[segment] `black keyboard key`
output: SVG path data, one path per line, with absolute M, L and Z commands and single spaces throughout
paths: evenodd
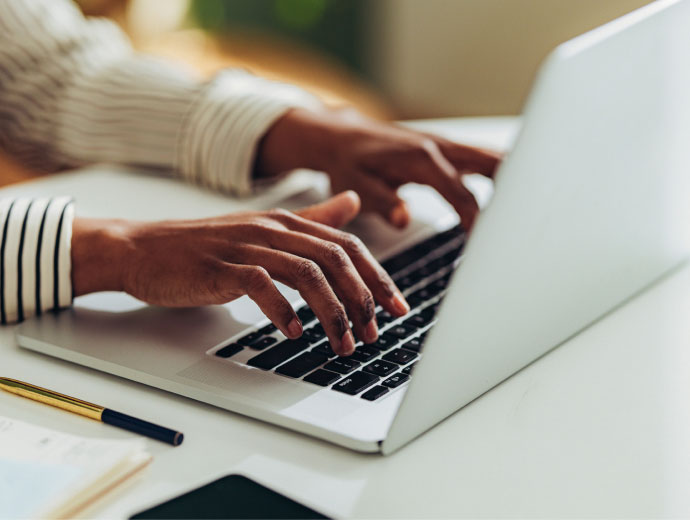
M 359 346 L 355 351 L 349 358 L 361 362 L 366 362 L 370 361 L 380 353 L 380 351 L 374 348 L 367 346 Z
M 452 250 L 447 253 L 440 258 L 445 262 L 446 262 L 446 265 L 450 265 L 458 258 L 460 250 Z
M 435 272 L 427 266 L 422 266 L 413 273 L 411 274 L 416 274 L 421 279 L 425 278 L 434 274 Z
M 428 275 L 423 272 L 422 269 L 418 269 L 408 274 L 406 278 L 409 278 L 414 281 L 415 284 L 419 282 L 423 279 Z
M 357 394 L 374 384 L 380 380 L 375 375 L 359 371 L 344 378 L 333 386 L 332 389 L 341 392 L 351 395 Z
M 434 317 L 428 317 L 425 315 L 420 314 L 416 314 L 411 316 L 402 323 L 408 325 L 412 327 L 421 328 L 427 325 Z
M 295 358 L 280 366 L 276 369 L 276 373 L 295 378 L 299 378 L 312 371 L 327 361 L 328 359 L 326 355 L 315 352 L 304 352 Z
M 412 361 L 418 357 L 416 353 L 403 349 L 396 349 L 383 356 L 383 360 L 392 362 L 400 365 L 404 365 Z
M 391 276 L 407 267 L 416 261 L 424 255 L 424 253 L 416 252 L 412 248 L 404 251 L 398 254 L 386 261 L 382 263 L 382 266 Z
M 369 401 L 373 401 L 379 398 L 389 392 L 389 389 L 383 386 L 375 386 L 361 395 L 361 399 L 362 398 Z
M 334 373 L 327 370 L 319 369 L 306 376 L 303 380 L 307 382 L 321 386 L 328 386 L 336 381 L 341 378 L 341 374 Z
M 267 335 L 271 334 L 277 330 L 277 327 L 273 324 L 272 323 L 265 326 L 257 331 L 262 335 Z
M 349 358 L 338 358 L 325 365 L 324 368 L 342 374 L 346 374 L 358 368 L 362 363 Z
M 299 317 L 303 324 L 305 324 L 315 319 L 315 315 L 313 311 L 308 307 L 301 307 L 297 312 L 298 317 Z
M 395 388 L 405 383 L 410 379 L 409 375 L 400 373 L 396 374 L 383 381 L 382 385 L 391 388 Z
M 377 322 L 379 326 L 382 326 L 395 320 L 396 318 L 394 317 L 389 313 L 387 311 L 381 310 L 376 315 Z
M 312 330 L 316 331 L 325 335 L 325 332 L 323 326 L 319 323 L 318 323 L 312 327 Z
M 452 240 L 459 235 L 459 225 L 449 229 L 445 231 L 438 234 L 434 237 L 437 243 L 446 243 Z
M 284 341 L 264 352 L 250 359 L 247 363 L 250 366 L 266 370 L 270 370 L 291 358 L 307 348 L 309 344 L 305 341 L 300 339 L 288 340 Z
M 228 358 L 242 351 L 244 348 L 243 346 L 236 343 L 231 343 L 233 344 L 228 345 L 217 351 L 216 351 L 215 355 L 222 358 Z
M 411 307 L 415 307 L 433 298 L 436 294 L 431 290 L 425 287 L 425 288 L 420 289 L 409 295 L 406 298 Z
M 411 250 L 414 256 L 416 261 L 431 253 L 434 249 L 433 242 L 434 237 L 421 242 L 412 247 Z
M 380 335 L 377 341 L 373 343 L 368 345 L 373 348 L 375 348 L 381 351 L 385 351 L 388 350 L 397 344 L 398 340 L 397 338 L 386 333 Z
M 264 335 L 259 331 L 255 331 L 244 336 L 235 341 L 240 344 L 246 346 L 250 345 L 262 337 Z
M 423 344 L 423 343 L 420 338 L 414 338 L 409 341 L 405 343 L 401 346 L 404 350 L 405 349 L 415 352 L 419 352 L 420 351 Z
M 423 309 L 419 314 L 425 317 L 431 321 L 435 316 L 437 312 L 439 305 L 435 304 L 430 306 Z
M 399 368 L 397 364 L 381 360 L 377 360 L 364 367 L 363 370 L 370 373 L 374 374 L 378 376 L 385 377 L 396 371 Z
M 434 296 L 437 295 L 445 289 L 446 283 L 442 278 L 433 282 L 424 288 L 431 294 Z
M 442 257 L 437 258 L 429 263 L 428 266 L 429 268 L 434 270 L 435 271 L 442 269 L 447 266 L 452 262 L 452 260 L 448 260 L 444 257 L 446 256 L 440 256 Z
M 319 341 L 325 337 L 325 333 L 315 329 L 316 328 L 310 328 L 303 331 L 302 339 L 303 338 L 313 344 Z
M 416 284 L 418 280 L 414 279 L 414 278 L 409 276 L 405 276 L 395 281 L 395 282 L 397 286 L 400 290 L 404 290 L 409 288 Z
M 320 353 L 325 355 L 329 358 L 335 358 L 337 355 L 332 349 L 329 342 L 327 341 L 321 343 L 313 348 L 311 351 Z
M 412 372 L 416 363 L 412 363 L 414 364 L 409 365 L 401 370 L 401 374 L 402 373 L 409 376 Z
M 263 350 L 277 342 L 277 339 L 274 337 L 268 336 L 260 339 L 256 341 L 249 345 L 249 347 L 255 350 Z
M 386 331 L 386 334 L 398 339 L 404 339 L 410 336 L 416 332 L 418 328 L 403 324 L 399 324 L 392 327 Z

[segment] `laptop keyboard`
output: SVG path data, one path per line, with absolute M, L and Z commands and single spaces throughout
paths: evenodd
M 419 359 L 428 332 L 435 322 L 435 316 L 449 280 L 461 257 L 465 239 L 464 231 L 458 226 L 431 237 L 411 247 L 382 263 L 405 296 L 411 308 L 410 314 L 397 319 L 378 306 L 376 315 L 379 328 L 379 339 L 374 343 L 366 345 L 358 342 L 354 353 L 348 357 L 337 357 L 331 348 L 323 328 L 310 308 L 304 305 L 296 310 L 303 324 L 304 334 L 297 340 L 285 339 L 273 324 L 269 324 L 211 352 L 217 358 L 229 359 L 248 349 L 259 352 L 247 361 L 247 365 L 343 393 L 370 401 L 377 400 L 410 380 L 415 363 Z

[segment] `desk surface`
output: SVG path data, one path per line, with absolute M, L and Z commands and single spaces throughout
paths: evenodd
M 112 376 L 16 348 L 12 326 L 0 329 L 1 375 L 23 379 L 180 429 L 187 439 L 178 449 L 147 440 L 155 461 L 142 479 L 93 512 L 96 517 L 120 518 L 230 472 L 239 472 L 335 517 L 541 517 L 585 516 L 690 517 L 690 347 L 690 267 L 684 268 L 508 380 L 391 457 L 358 454 L 304 436 Z M 9 395 L 0 394 L 0 414 L 72 433 L 95 437 L 128 438 L 128 433 Z M 425 127 L 483 144 L 508 142 L 515 126 L 506 119 L 427 121 Z M 42 192 L 48 186 L 66 192 L 78 187 L 69 176 L 26 184 L 11 192 Z

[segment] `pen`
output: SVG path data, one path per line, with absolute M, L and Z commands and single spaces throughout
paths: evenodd
M 154 439 L 176 446 L 181 444 L 184 437 L 181 433 L 104 407 L 33 385 L 13 379 L 0 377 L 0 388 L 8 392 L 71 412 Z

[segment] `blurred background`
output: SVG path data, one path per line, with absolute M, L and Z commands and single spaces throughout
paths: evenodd
M 336 102 L 357 104 L 361 109 L 377 115 L 400 119 L 451 116 L 519 113 L 539 63 L 556 44 L 650 2 L 647 0 L 80 0 L 85 12 L 115 17 L 141 49 L 188 62 L 207 75 L 221 67 L 238 65 L 268 76 L 294 81 Z
M 131 37 L 137 49 L 186 63 L 207 78 L 222 67 L 242 67 L 261 75 L 298 84 L 336 105 L 353 105 L 371 116 L 389 119 L 414 119 L 435 117 L 519 114 L 539 64 L 554 45 L 643 5 L 650 0 L 78 0 L 85 14 L 112 17 Z M 8 176 L 7 160 L 0 158 L 0 167 Z

